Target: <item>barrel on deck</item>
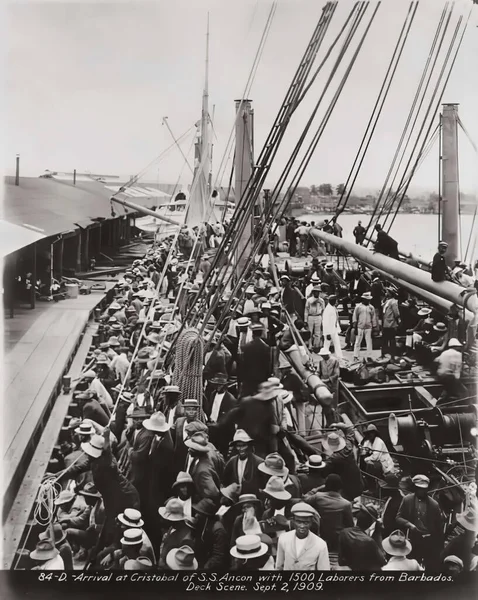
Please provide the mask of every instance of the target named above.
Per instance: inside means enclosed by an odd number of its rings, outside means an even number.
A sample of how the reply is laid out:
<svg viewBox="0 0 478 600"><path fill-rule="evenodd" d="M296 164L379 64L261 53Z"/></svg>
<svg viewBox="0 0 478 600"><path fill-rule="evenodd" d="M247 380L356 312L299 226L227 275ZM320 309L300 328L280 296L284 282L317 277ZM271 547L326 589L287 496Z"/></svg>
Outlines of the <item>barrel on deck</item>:
<svg viewBox="0 0 478 600"><path fill-rule="evenodd" d="M79 293L78 285L73 283L71 284L66 284L66 294L67 298L75 299L78 297Z"/></svg>

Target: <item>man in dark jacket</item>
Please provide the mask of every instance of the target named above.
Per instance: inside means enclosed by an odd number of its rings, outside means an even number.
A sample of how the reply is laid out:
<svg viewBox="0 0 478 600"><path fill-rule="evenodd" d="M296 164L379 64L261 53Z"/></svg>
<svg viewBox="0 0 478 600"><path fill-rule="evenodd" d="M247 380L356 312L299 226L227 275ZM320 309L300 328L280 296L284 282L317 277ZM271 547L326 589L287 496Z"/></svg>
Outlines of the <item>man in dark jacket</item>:
<svg viewBox="0 0 478 600"><path fill-rule="evenodd" d="M445 255L447 251L448 245L445 241L440 241L438 247L438 252L434 255L432 263L431 274L432 280L435 282L441 282L446 280L449 273L449 270L446 263Z"/></svg>
<svg viewBox="0 0 478 600"><path fill-rule="evenodd" d="M400 259L398 251L398 245L397 241L393 239L390 235L385 232L380 224L376 224L375 229L377 232L377 240L375 244L375 251L395 259L398 260Z"/></svg>
<svg viewBox="0 0 478 600"><path fill-rule="evenodd" d="M223 476L223 483L226 486L236 483L240 485L242 494L254 494L258 497L261 487L262 478L257 468L264 460L254 454L253 449L254 440L243 429L237 429L234 435L233 442L234 448L237 454L231 457L226 464Z"/></svg>
<svg viewBox="0 0 478 600"><path fill-rule="evenodd" d="M366 229L362 226L362 223L359 219L357 226L353 229L353 234L355 238L356 244L361 245L362 245L363 242L365 238L366 233Z"/></svg>
<svg viewBox="0 0 478 600"><path fill-rule="evenodd" d="M193 512L196 516L196 555L199 565L199 569L214 571L222 571L227 569L229 552L228 537L227 533L222 523L216 515L217 509L215 502L209 498L206 498L193 505Z"/></svg>
<svg viewBox="0 0 478 600"><path fill-rule="evenodd" d="M218 500L220 496L220 477L215 469L209 454L210 451L207 437L202 433L196 433L186 440L185 445L189 448L187 463L185 469L192 477L195 487L195 497L193 500L198 501L206 498Z"/></svg>
<svg viewBox="0 0 478 600"><path fill-rule="evenodd" d="M237 406L237 399L227 390L228 378L226 374L220 373L208 382L213 386L212 393L204 398L203 410L206 416L209 426L209 432L211 440L223 455L227 455L228 445L234 433L232 425L225 422L225 417L231 410Z"/></svg>
<svg viewBox="0 0 478 600"><path fill-rule="evenodd" d="M263 328L262 324L256 324L251 326L253 338L251 342L245 344L241 359L241 366L240 371L242 388L241 393L242 396L249 396L257 392L258 387L260 383L266 381L271 374L271 352L270 347L262 340Z"/></svg>
<svg viewBox="0 0 478 600"><path fill-rule="evenodd" d="M173 429L171 430L174 446L174 457L175 471L177 472L181 471L184 467L188 452L188 448L184 443L188 436L186 429L187 425L198 419L199 404L196 399L184 399L183 404L184 416L178 418Z"/></svg>
<svg viewBox="0 0 478 600"><path fill-rule="evenodd" d="M428 496L429 478L424 475L417 475L412 478L415 492L404 497L397 514L396 524L406 533L408 530L413 549L410 557L424 563L426 570L439 571L440 565L440 554L443 549L443 516L439 505L435 500Z"/></svg>
<svg viewBox="0 0 478 600"><path fill-rule="evenodd" d="M90 391L86 391L77 395L75 399L79 401L83 419L89 419L104 427L108 426L109 418L104 410L98 401L95 393Z"/></svg>
<svg viewBox="0 0 478 600"><path fill-rule="evenodd" d="M308 468L308 473L300 473L298 476L303 494L306 494L312 490L323 486L325 482L325 479L323 475L323 471L326 465L326 464L321 455L310 455L306 464Z"/></svg>
<svg viewBox="0 0 478 600"><path fill-rule="evenodd" d="M338 560L340 566L347 566L353 571L379 571L384 566L386 562L382 546L382 526L376 508L372 505L362 505L360 504L352 509L357 524L353 527L344 528L339 534L339 543ZM373 524L375 524L372 535L370 531Z"/></svg>
<svg viewBox="0 0 478 600"><path fill-rule="evenodd" d="M320 527L321 537L326 541L329 552L329 556L333 554L337 555L339 546L338 542L340 532L345 528L354 526L352 511L352 504L341 495L343 485L341 477L333 473L326 477L324 491L320 491L312 490L304 496L304 501L314 507L320 515Z"/></svg>
<svg viewBox="0 0 478 600"><path fill-rule="evenodd" d="M321 441L324 449L328 456L324 470L324 477L333 472L341 476L343 486L343 497L351 501L355 498L360 495L363 489L363 483L359 467L355 459L354 452L354 441L355 441L353 428L343 423L334 423L331 427L343 430L346 437L341 436L336 433L330 433L326 440Z"/></svg>

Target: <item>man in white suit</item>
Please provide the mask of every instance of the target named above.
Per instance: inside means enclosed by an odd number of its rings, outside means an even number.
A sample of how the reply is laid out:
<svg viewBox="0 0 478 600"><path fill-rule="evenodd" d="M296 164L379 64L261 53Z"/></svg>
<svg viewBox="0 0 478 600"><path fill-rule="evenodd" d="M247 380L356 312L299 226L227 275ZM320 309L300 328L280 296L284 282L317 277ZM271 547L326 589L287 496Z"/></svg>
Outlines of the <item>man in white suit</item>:
<svg viewBox="0 0 478 600"><path fill-rule="evenodd" d="M281 534L278 540L277 556L276 561L276 570L294 570L309 571L313 570L326 571L330 570L330 564L327 544L324 540L310 531L314 517L317 513L314 508L303 502L299 502L292 507L291 512L292 519L295 529Z"/></svg>
<svg viewBox="0 0 478 600"><path fill-rule="evenodd" d="M328 303L324 310L322 323L324 339L324 349L329 350L331 342L334 347L334 352L338 359L342 359L343 356L340 341L339 333L341 330L340 328L338 312L336 306L336 296L331 295L328 300Z"/></svg>

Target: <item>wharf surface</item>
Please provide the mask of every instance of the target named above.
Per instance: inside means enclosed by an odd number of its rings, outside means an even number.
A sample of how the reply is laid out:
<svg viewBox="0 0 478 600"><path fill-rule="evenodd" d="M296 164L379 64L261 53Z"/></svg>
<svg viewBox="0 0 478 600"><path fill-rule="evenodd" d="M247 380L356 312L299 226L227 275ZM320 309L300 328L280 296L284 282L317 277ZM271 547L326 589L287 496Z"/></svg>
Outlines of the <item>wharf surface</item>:
<svg viewBox="0 0 478 600"><path fill-rule="evenodd" d="M36 309L18 309L13 319L4 318L3 394L4 398L3 414L3 522L9 512L29 461L32 456L60 389L63 376L67 370L81 341L82 335L96 307L103 302L109 289L113 286L113 281L106 290L54 303L38 304Z"/></svg>

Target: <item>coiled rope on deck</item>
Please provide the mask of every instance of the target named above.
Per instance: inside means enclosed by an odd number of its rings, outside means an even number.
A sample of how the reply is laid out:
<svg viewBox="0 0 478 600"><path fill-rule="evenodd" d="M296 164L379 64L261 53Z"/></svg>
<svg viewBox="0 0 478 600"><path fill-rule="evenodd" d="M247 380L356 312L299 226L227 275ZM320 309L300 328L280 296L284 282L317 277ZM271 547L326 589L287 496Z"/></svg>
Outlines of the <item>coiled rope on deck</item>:
<svg viewBox="0 0 478 600"><path fill-rule="evenodd" d="M204 351L204 342L196 328L187 328L179 336L176 343L176 349L175 366L172 379L173 384L180 386L183 399L196 399L202 408L202 401L203 387L202 374Z"/></svg>

